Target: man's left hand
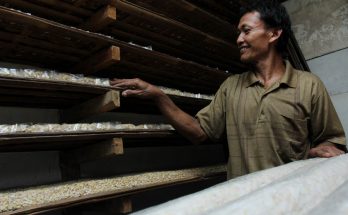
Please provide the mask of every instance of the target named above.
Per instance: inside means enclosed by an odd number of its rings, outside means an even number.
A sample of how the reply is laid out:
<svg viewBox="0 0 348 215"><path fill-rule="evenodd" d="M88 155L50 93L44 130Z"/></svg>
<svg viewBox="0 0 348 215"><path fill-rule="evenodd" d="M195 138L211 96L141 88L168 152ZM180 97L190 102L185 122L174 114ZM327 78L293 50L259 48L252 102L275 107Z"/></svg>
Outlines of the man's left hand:
<svg viewBox="0 0 348 215"><path fill-rule="evenodd" d="M315 147L311 149L310 149L309 153L309 157L317 157L328 158L344 154L345 152L339 149L334 145L336 144L328 143L322 143Z"/></svg>

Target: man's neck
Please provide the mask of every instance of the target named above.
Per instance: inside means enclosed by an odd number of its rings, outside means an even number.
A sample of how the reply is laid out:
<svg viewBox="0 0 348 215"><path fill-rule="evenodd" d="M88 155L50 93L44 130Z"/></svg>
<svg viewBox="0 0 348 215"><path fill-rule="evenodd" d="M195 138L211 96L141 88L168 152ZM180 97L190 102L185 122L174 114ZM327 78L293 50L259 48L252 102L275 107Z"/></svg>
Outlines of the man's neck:
<svg viewBox="0 0 348 215"><path fill-rule="evenodd" d="M263 84L266 89L273 85L273 84L281 79L285 72L286 67L284 65L282 57L279 55L273 55L273 56L257 62L255 65L255 71L256 76Z"/></svg>

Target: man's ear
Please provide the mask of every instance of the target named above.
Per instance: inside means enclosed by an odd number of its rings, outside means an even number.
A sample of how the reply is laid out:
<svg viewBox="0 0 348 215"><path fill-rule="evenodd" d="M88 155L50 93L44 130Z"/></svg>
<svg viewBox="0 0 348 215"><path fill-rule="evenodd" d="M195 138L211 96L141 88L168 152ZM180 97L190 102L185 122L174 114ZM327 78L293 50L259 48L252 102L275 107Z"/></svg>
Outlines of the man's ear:
<svg viewBox="0 0 348 215"><path fill-rule="evenodd" d="M281 35L282 33L282 29L276 28L271 28L269 34L270 32L270 37L269 42L273 42L277 40Z"/></svg>

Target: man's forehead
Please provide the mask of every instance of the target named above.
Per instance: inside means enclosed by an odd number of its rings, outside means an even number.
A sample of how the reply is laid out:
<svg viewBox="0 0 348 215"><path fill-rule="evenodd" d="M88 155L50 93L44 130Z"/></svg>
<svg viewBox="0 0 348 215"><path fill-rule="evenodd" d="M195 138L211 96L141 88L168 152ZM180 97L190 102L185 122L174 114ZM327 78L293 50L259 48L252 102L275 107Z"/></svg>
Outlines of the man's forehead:
<svg viewBox="0 0 348 215"><path fill-rule="evenodd" d="M264 25L264 23L261 19L260 17L260 13L256 11L252 11L254 12L249 12L244 14L240 19L238 26L238 29L240 29L244 27L254 27L262 25Z"/></svg>

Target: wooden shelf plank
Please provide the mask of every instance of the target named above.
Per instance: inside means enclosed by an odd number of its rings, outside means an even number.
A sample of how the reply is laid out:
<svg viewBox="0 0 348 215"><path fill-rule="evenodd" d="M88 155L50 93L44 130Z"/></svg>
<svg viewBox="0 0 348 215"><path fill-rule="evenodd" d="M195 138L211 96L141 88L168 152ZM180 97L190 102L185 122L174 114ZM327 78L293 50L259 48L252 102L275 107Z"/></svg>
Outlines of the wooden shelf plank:
<svg viewBox="0 0 348 215"><path fill-rule="evenodd" d="M86 85L74 83L59 82L29 79L25 79L8 77L0 77L0 90L1 88L0 97L0 101L1 105L23 106L34 107L66 108L73 106L97 96L107 93L110 89L108 88L98 86Z"/></svg>
<svg viewBox="0 0 348 215"><path fill-rule="evenodd" d="M63 150L67 149L78 148L84 145L96 144L96 142L105 141L109 139L118 138L132 142L136 140L139 141L146 140L150 140L154 138L165 139L169 140L171 139L175 140L175 144L190 144L189 142L180 136L174 131L168 130L149 130L144 131L144 130L117 131L95 132L87 132L65 133L58 133L24 134L0 135L0 152L17 151L56 150Z"/></svg>
<svg viewBox="0 0 348 215"><path fill-rule="evenodd" d="M10 211L4 212L3 214L43 213L45 212L52 211L63 208L67 208L92 202L96 202L119 198L119 197L124 198L125 196L129 196L148 191L161 188L209 180L214 180L218 177L225 177L226 174L223 166L207 167L183 170L182 174L176 174L176 171L171 171L148 173L130 176L126 176L119 179L120 180L124 179L130 182L131 181L137 183L137 185L131 186L127 186L109 189L108 191L102 191L100 192L96 191L77 197L68 197L62 199L34 205L29 205ZM62 185L58 184L56 185L48 185L47 187L57 190ZM159 180L155 176L162 174L166 174L166 178ZM93 180L87 181L85 180L80 183L103 183L103 181L97 182L93 182ZM79 182L72 182L71 185L64 185L73 187L78 185ZM31 189L35 191L35 187ZM84 188L84 185L79 186ZM153 177L147 177L151 175ZM117 178L113 180L118 180ZM130 177L130 179L126 178Z"/></svg>

